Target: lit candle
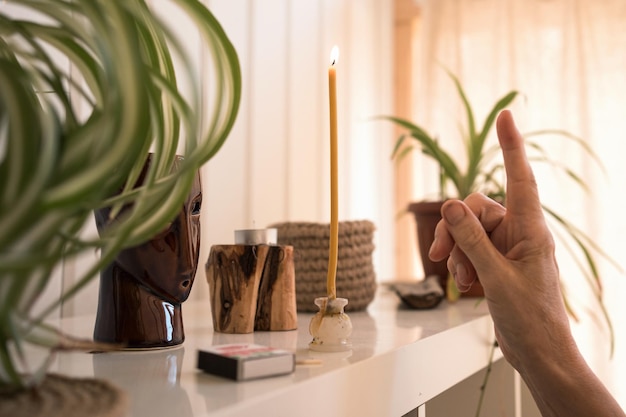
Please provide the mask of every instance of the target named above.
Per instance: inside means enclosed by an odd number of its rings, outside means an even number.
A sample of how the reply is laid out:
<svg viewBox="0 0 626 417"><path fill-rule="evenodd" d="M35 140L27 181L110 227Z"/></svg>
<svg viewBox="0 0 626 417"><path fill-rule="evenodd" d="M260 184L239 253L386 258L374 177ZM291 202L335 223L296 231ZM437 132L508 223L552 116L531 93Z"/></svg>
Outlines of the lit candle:
<svg viewBox="0 0 626 417"><path fill-rule="evenodd" d="M338 253L338 181L337 140L337 109L336 86L336 66L338 59L339 51L337 45L331 49L330 64L328 72L329 84L329 101L330 123L330 182L331 196L330 201L331 205L330 230L329 259L327 277L327 286L328 298L332 300L336 298L336 276Z"/></svg>
<svg viewBox="0 0 626 417"><path fill-rule="evenodd" d="M276 245L277 241L277 228L271 228L269 229L251 229L235 230L235 244L248 245L258 245L262 244L269 245Z"/></svg>

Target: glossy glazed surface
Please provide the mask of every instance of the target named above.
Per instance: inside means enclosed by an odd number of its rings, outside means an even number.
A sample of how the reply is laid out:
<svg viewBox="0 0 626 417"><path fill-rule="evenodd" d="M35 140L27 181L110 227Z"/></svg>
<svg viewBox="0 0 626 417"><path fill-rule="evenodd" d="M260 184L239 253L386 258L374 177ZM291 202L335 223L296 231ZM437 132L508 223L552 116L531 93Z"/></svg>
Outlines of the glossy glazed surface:
<svg viewBox="0 0 626 417"><path fill-rule="evenodd" d="M98 341L123 344L131 348L167 347L177 345L184 341L184 331L180 304L187 299L191 290L198 265L200 238L200 210L202 199L202 190L199 172L197 174L192 188L177 217L160 233L144 244L123 250L111 264L101 272L97 316L93 334L94 339ZM96 212L96 221L99 231L106 230L110 209L103 209ZM143 174L138 182L143 181Z"/></svg>

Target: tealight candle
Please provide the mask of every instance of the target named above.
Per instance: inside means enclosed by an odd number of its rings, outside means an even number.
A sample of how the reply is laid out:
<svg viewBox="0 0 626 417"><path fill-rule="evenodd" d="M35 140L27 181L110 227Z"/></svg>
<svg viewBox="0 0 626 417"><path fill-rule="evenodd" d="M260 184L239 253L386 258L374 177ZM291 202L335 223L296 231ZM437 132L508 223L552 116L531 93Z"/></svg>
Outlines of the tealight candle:
<svg viewBox="0 0 626 417"><path fill-rule="evenodd" d="M235 244L250 245L257 245L261 244L272 245L277 245L277 228L270 228L268 229L249 229L235 230Z"/></svg>

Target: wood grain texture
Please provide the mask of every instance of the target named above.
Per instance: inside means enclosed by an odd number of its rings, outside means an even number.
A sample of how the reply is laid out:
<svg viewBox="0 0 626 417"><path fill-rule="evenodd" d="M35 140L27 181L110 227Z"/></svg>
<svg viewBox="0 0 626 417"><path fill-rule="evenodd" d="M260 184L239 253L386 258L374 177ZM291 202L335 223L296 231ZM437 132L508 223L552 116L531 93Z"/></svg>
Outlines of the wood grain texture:
<svg viewBox="0 0 626 417"><path fill-rule="evenodd" d="M211 249L206 268L206 272L210 295L214 330L223 333L250 333L255 330L266 331L297 329L297 319L295 293L295 273L293 261L293 246L247 245L214 245Z"/></svg>
<svg viewBox="0 0 626 417"><path fill-rule="evenodd" d="M236 245L218 245L212 247L206 267L207 279L209 286L213 324L215 331L227 333L251 333L254 329L254 324L256 309L256 303L263 264L259 262L255 252L256 246Z"/></svg>
<svg viewBox="0 0 626 417"><path fill-rule="evenodd" d="M255 330L266 331L272 331L293 330L297 328L297 321L295 287L295 271L293 259L293 246L263 246L259 249L266 249L265 262L259 288L255 321Z"/></svg>

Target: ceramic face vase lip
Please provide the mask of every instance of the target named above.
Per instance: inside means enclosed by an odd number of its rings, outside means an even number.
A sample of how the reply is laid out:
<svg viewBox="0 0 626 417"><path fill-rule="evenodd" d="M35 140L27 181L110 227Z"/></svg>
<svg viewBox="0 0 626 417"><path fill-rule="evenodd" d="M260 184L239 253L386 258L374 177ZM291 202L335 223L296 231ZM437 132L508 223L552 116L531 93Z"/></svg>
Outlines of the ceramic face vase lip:
<svg viewBox="0 0 626 417"><path fill-rule="evenodd" d="M199 257L200 235L200 211L202 200L201 182L199 171L195 177L192 188L177 217L160 233L146 243L123 250L116 258L115 263L122 269L129 274L143 287L165 301L175 304L183 303L188 297L195 277ZM107 208L96 212L96 221L99 232L104 229L111 209ZM137 185L142 184L151 160L150 154L139 179ZM177 157L177 163L183 157Z"/></svg>

